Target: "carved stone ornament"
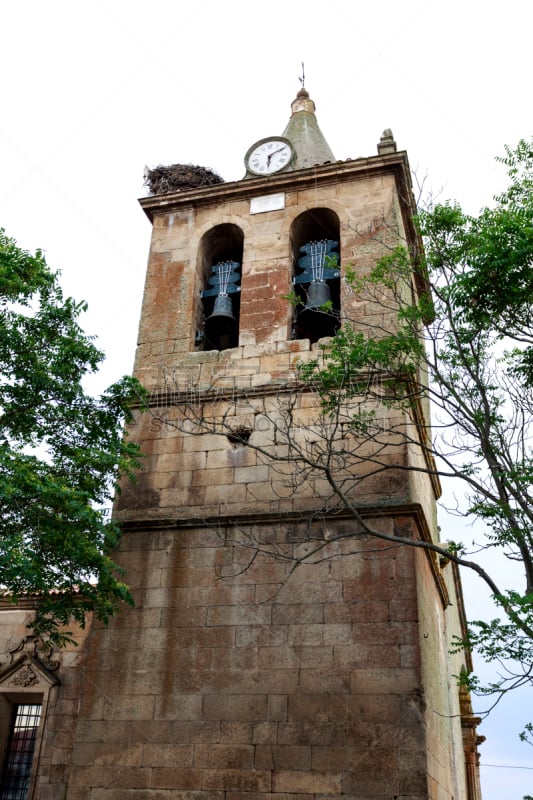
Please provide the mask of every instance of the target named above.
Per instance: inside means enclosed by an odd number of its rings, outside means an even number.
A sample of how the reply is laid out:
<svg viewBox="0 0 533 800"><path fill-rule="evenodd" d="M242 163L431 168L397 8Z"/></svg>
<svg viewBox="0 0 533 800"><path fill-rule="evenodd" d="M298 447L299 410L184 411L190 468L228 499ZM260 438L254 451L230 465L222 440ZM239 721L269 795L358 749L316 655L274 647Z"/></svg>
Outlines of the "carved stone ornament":
<svg viewBox="0 0 533 800"><path fill-rule="evenodd" d="M41 691L45 691L49 687L59 683L58 678L53 674L60 665L60 661L52 658L52 649L38 637L30 635L22 638L15 647L11 648L0 664L0 690L8 688L12 691L14 686L19 690L29 689L38 686Z"/></svg>
<svg viewBox="0 0 533 800"><path fill-rule="evenodd" d="M28 663L23 668L18 671L15 675L8 683L9 686L29 687L34 686L40 683L39 677Z"/></svg>
<svg viewBox="0 0 533 800"><path fill-rule="evenodd" d="M59 658L54 658L54 648L40 636L29 634L19 640L15 646L9 649L7 653L0 655L0 672L11 666L18 654L25 653L37 660L44 666L46 670L52 672L57 670L61 664Z"/></svg>

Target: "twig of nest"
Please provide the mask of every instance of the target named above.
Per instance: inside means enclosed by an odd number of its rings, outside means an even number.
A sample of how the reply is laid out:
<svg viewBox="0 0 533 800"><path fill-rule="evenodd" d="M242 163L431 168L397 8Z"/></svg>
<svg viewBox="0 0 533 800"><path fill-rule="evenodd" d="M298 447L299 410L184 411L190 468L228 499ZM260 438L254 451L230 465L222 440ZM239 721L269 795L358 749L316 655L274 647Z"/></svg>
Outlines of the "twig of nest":
<svg viewBox="0 0 533 800"><path fill-rule="evenodd" d="M177 164L168 166L160 165L152 169L146 168L144 178L144 184L148 189L151 195L156 195L219 184L225 182L217 173L205 167L190 165Z"/></svg>

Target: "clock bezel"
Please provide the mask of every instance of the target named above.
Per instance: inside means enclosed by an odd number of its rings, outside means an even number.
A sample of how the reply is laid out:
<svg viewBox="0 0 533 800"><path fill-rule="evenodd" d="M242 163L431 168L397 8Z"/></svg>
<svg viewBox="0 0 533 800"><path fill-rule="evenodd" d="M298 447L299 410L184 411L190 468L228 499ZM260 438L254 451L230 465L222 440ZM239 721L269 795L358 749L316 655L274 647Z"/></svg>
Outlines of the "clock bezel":
<svg viewBox="0 0 533 800"><path fill-rule="evenodd" d="M295 155L295 151L291 141L285 137L281 136L267 136L253 143L247 151L244 159L246 170L256 176L261 177L276 174L288 168L294 160ZM250 161L252 154L256 149L270 142L280 143L288 146L290 151L290 157L287 163L282 166L282 167L265 172L259 172L252 167Z"/></svg>

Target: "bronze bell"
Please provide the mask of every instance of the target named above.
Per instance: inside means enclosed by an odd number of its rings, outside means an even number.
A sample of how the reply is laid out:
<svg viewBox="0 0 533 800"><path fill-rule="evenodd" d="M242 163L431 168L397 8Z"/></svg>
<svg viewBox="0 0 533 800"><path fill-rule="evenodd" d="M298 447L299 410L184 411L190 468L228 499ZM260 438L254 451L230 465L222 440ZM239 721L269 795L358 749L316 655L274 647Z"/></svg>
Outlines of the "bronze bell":
<svg viewBox="0 0 533 800"><path fill-rule="evenodd" d="M329 286L325 281L315 280L310 283L307 293L307 301L304 309L313 309L317 310L331 301L331 294Z"/></svg>
<svg viewBox="0 0 533 800"><path fill-rule="evenodd" d="M233 313L233 306L231 297L226 294L219 294L215 299L213 310L210 316L206 319L205 326L206 340L220 350L236 346L238 329L238 320Z"/></svg>
<svg viewBox="0 0 533 800"><path fill-rule="evenodd" d="M307 297L305 305L298 315L297 320L297 326L300 331L300 334L309 338L314 341L323 336L332 335L336 326L336 322L331 313L327 310L322 310L322 307L331 302L331 295L330 288L325 281L316 280L310 283L307 292Z"/></svg>

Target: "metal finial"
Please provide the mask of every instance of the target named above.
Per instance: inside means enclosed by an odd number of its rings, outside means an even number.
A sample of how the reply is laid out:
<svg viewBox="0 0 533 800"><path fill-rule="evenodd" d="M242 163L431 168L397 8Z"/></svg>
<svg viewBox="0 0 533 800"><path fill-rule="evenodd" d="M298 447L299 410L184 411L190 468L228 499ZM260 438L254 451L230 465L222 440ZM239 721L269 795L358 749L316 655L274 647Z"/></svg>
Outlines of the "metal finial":
<svg viewBox="0 0 533 800"><path fill-rule="evenodd" d="M303 89L305 86L305 79L304 62L302 62L302 73L301 78L299 75L299 80Z"/></svg>

